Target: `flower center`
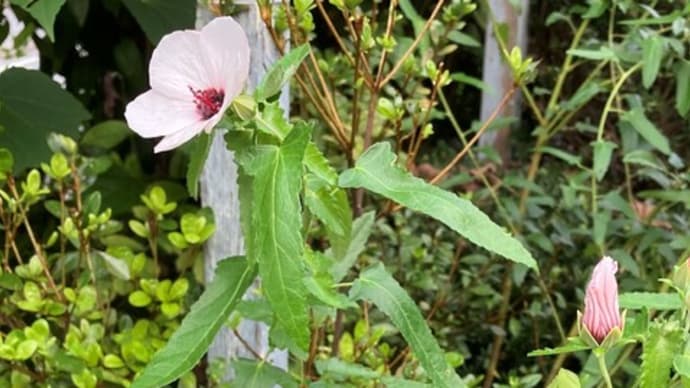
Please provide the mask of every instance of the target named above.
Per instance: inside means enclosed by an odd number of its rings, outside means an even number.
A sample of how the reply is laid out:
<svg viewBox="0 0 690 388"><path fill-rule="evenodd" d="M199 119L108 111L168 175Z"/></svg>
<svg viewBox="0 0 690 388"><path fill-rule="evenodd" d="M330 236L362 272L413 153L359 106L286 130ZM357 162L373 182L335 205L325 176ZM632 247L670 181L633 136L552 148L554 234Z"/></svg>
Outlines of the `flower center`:
<svg viewBox="0 0 690 388"><path fill-rule="evenodd" d="M217 113L221 108L224 97L224 91L220 89L211 88L203 90L198 89L194 89L190 86L189 88L194 97L194 102L198 112L204 120L208 119Z"/></svg>

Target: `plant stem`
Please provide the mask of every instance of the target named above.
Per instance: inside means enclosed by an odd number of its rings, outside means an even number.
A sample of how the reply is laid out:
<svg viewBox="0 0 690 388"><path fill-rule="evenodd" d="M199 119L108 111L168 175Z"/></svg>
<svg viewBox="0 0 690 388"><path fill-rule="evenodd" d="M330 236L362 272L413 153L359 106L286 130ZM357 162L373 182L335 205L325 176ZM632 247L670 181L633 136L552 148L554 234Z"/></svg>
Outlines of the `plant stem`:
<svg viewBox="0 0 690 388"><path fill-rule="evenodd" d="M601 372L602 376L603 379L607 388L613 388L611 381L611 380L608 369L606 365L605 357L605 353L604 352L600 352L595 350L595 355L598 361L599 368Z"/></svg>

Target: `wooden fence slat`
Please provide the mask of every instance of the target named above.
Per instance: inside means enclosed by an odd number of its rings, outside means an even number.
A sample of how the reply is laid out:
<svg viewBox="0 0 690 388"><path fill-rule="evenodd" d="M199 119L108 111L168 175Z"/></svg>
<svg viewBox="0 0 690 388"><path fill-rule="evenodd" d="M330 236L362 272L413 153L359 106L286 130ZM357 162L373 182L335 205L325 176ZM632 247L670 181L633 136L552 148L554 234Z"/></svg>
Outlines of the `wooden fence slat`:
<svg viewBox="0 0 690 388"><path fill-rule="evenodd" d="M216 231L206 244L204 254L206 279L211 280L217 262L227 257L244 254L244 246L239 217L239 202L237 180L237 169L231 152L226 149L222 133L217 133L213 141L210 152L200 179L201 199L203 205L212 208L215 216ZM252 90L258 83L269 67L280 56L260 17L256 0L234 1L247 7L245 11L233 16L243 27L247 35L251 50L250 74L247 89ZM245 320L239 324L238 332L260 355L265 356L274 365L287 370L287 351L275 351L268 355L268 329L264 323ZM208 355L209 361L219 358L227 359L236 357L253 358L251 354L229 329L223 327L209 349ZM200 8L197 20L198 27L205 25L212 17L207 10ZM287 112L289 108L288 88L284 88L280 98L282 108ZM246 293L245 298L252 298L258 286L258 280ZM231 369L226 376L229 380L233 377Z"/></svg>

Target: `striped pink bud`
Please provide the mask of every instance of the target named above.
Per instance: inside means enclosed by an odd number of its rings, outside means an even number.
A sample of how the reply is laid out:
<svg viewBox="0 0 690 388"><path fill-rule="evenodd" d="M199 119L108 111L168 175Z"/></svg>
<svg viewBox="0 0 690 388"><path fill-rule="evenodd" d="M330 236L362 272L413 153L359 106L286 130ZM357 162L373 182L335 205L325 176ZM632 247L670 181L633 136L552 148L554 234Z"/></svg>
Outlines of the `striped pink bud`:
<svg viewBox="0 0 690 388"><path fill-rule="evenodd" d="M601 344L611 330L617 327L622 330L621 319L619 311L618 290L615 275L618 267L616 261L607 256L602 258L598 264L594 268L591 279L586 289L584 313L582 318L582 322L596 341Z"/></svg>

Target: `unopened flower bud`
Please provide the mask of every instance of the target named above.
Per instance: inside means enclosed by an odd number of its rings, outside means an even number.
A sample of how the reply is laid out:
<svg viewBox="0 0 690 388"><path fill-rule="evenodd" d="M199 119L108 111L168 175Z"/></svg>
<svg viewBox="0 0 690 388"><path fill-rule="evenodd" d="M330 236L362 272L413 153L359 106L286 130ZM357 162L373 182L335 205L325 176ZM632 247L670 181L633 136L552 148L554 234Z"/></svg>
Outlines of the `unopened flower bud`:
<svg viewBox="0 0 690 388"><path fill-rule="evenodd" d="M586 290L584 313L582 317L582 325L596 342L600 345L613 330L620 332L623 328L619 307L617 282L615 276L618 267L616 261L609 257L603 257L593 270L592 276Z"/></svg>

